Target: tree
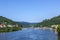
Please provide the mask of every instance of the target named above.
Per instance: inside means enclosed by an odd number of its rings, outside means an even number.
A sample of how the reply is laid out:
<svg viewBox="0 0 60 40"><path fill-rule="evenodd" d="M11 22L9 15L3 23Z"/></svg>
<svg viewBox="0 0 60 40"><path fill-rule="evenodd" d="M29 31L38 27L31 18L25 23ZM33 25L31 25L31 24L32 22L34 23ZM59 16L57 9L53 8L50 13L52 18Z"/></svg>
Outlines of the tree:
<svg viewBox="0 0 60 40"><path fill-rule="evenodd" d="M60 36L60 26L59 24L57 28L58 36Z"/></svg>
<svg viewBox="0 0 60 40"><path fill-rule="evenodd" d="M60 32L60 25L58 25L57 30L57 32Z"/></svg>

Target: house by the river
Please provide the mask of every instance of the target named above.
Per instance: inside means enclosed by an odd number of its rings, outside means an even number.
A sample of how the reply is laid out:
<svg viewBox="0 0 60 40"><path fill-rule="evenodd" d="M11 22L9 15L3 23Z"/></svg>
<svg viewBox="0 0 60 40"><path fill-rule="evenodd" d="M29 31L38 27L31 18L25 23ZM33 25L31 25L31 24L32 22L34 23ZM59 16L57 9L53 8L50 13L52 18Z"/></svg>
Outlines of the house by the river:
<svg viewBox="0 0 60 40"><path fill-rule="evenodd" d="M0 23L0 28L11 27L18 27L18 24L14 24L13 26L13 24L9 24L7 25L4 23Z"/></svg>
<svg viewBox="0 0 60 40"><path fill-rule="evenodd" d="M3 28L7 26L3 23L0 23L0 28Z"/></svg>

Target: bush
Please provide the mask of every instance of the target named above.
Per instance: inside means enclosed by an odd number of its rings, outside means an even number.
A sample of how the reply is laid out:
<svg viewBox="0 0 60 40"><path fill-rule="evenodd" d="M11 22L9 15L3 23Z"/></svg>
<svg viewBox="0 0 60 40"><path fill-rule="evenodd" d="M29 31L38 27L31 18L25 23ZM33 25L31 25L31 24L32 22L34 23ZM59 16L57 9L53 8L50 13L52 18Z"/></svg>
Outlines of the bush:
<svg viewBox="0 0 60 40"><path fill-rule="evenodd" d="M58 25L57 30L57 32L60 32L60 25Z"/></svg>
<svg viewBox="0 0 60 40"><path fill-rule="evenodd" d="M21 27L8 27L0 29L0 32L11 32L21 30Z"/></svg>

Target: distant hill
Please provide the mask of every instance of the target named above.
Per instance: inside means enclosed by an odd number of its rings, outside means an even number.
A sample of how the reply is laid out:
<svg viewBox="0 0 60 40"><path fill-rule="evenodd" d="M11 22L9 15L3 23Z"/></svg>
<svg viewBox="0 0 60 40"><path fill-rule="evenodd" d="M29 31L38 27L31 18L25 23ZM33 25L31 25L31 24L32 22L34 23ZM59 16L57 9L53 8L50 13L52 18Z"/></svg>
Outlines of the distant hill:
<svg viewBox="0 0 60 40"><path fill-rule="evenodd" d="M35 25L36 24L38 23L34 23L24 22L17 22L20 24L24 27L31 27Z"/></svg>
<svg viewBox="0 0 60 40"><path fill-rule="evenodd" d="M39 23L34 26L38 27L36 26L43 26L41 27L48 26L50 27L52 25L56 25L60 24L60 15L58 16L56 16L50 19L46 19Z"/></svg>
<svg viewBox="0 0 60 40"><path fill-rule="evenodd" d="M24 27L30 27L30 23L26 22L15 22L19 24L20 24Z"/></svg>

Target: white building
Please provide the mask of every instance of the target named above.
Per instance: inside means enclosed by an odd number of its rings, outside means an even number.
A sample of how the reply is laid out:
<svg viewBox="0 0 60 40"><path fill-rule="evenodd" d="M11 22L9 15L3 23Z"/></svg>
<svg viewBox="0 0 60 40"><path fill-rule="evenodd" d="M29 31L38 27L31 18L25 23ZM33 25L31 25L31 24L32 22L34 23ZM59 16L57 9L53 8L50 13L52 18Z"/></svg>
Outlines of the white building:
<svg viewBox="0 0 60 40"><path fill-rule="evenodd" d="M3 23L0 23L0 28L3 28L7 26Z"/></svg>
<svg viewBox="0 0 60 40"><path fill-rule="evenodd" d="M57 29L58 25L53 25L50 27L55 28Z"/></svg>
<svg viewBox="0 0 60 40"><path fill-rule="evenodd" d="M15 25L6 25L9 27L15 27Z"/></svg>

